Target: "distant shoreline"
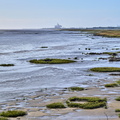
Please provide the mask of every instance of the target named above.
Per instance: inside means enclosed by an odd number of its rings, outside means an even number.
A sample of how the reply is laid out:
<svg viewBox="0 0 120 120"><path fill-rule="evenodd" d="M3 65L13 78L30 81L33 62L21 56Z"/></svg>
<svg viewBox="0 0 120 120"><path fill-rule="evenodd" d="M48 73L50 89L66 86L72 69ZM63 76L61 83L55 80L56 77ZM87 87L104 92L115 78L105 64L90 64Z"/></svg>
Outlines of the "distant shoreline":
<svg viewBox="0 0 120 120"><path fill-rule="evenodd" d="M109 37L116 37L117 38L118 37L119 39L120 35L120 29L60 29L63 31L78 31L90 33L94 35L95 36Z"/></svg>

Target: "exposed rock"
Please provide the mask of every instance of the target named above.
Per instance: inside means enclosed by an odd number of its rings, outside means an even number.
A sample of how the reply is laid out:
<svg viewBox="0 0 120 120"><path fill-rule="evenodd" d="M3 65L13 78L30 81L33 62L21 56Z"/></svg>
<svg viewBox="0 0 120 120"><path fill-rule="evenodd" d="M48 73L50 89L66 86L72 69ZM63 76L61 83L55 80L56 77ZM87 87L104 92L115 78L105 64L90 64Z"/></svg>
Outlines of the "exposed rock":
<svg viewBox="0 0 120 120"><path fill-rule="evenodd" d="M113 57L112 57L108 59L110 60L108 61L120 61L120 56L119 58Z"/></svg>

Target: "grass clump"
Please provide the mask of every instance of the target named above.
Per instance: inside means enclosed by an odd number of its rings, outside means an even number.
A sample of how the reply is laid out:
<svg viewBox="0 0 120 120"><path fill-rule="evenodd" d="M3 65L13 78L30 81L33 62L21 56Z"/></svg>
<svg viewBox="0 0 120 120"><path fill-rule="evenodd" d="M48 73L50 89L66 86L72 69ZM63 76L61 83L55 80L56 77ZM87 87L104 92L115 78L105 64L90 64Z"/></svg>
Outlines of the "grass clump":
<svg viewBox="0 0 120 120"><path fill-rule="evenodd" d="M89 70L96 72L120 72L120 68L116 67L95 67L97 68L92 68Z"/></svg>
<svg viewBox="0 0 120 120"><path fill-rule="evenodd" d="M102 107L106 107L107 98L106 100L106 98L102 99L97 97L72 97L70 98L69 98L67 102L66 102L69 107L74 107L86 109L93 109ZM85 102L83 103L78 103L80 102ZM77 100L77 104L76 102Z"/></svg>
<svg viewBox="0 0 120 120"><path fill-rule="evenodd" d="M94 33L94 35L106 37L120 37L120 30L104 30Z"/></svg>
<svg viewBox="0 0 120 120"><path fill-rule="evenodd" d="M4 117L0 117L0 120L8 120L8 119Z"/></svg>
<svg viewBox="0 0 120 120"><path fill-rule="evenodd" d="M14 64L0 64L0 66L6 67L10 66L14 66Z"/></svg>
<svg viewBox="0 0 120 120"><path fill-rule="evenodd" d="M108 84L105 84L105 87L118 87L118 84L116 83L112 83Z"/></svg>
<svg viewBox="0 0 120 120"><path fill-rule="evenodd" d="M102 99L98 97L77 97L75 96L70 98L67 100L72 101L81 101L94 102L100 102L105 101L106 102L107 101L106 98Z"/></svg>
<svg viewBox="0 0 120 120"><path fill-rule="evenodd" d="M23 116L27 114L25 111L20 111L15 110L11 111L8 111L0 113L0 116L7 117L14 117Z"/></svg>
<svg viewBox="0 0 120 120"><path fill-rule="evenodd" d="M120 101L120 97L118 97L114 100L119 101Z"/></svg>
<svg viewBox="0 0 120 120"><path fill-rule="evenodd" d="M60 108L66 108L63 103L59 102L55 103L54 103L46 105L47 108L51 108L55 109Z"/></svg>
<svg viewBox="0 0 120 120"><path fill-rule="evenodd" d="M116 87L120 86L120 80L117 80L119 81L115 81L117 82L115 83L106 84L105 87Z"/></svg>
<svg viewBox="0 0 120 120"><path fill-rule="evenodd" d="M69 108L70 107L74 107L86 109L93 109L102 107L106 106L106 103L104 102L99 102L101 103L97 102L93 103L95 102L89 102L87 103L82 103L84 104L76 103L68 103Z"/></svg>
<svg viewBox="0 0 120 120"><path fill-rule="evenodd" d="M120 109L116 109L115 112L120 112Z"/></svg>
<svg viewBox="0 0 120 120"><path fill-rule="evenodd" d="M69 89L73 91L81 91L85 89L81 87L80 87L70 87Z"/></svg>
<svg viewBox="0 0 120 120"><path fill-rule="evenodd" d="M116 84L120 85L120 80L119 80L115 82L118 83Z"/></svg>
<svg viewBox="0 0 120 120"><path fill-rule="evenodd" d="M64 59L55 59L45 58L47 59L41 59L38 60L36 59L28 61L31 63L40 64L58 64L71 63L76 62L76 61Z"/></svg>

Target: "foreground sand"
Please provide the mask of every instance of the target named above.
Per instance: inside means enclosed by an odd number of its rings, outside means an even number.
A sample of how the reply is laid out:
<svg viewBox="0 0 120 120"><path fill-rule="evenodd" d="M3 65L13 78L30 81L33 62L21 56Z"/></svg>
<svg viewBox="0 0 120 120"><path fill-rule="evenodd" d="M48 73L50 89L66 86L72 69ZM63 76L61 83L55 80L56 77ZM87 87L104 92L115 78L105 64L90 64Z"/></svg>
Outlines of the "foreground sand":
<svg viewBox="0 0 120 120"><path fill-rule="evenodd" d="M120 95L120 87L110 88L103 88L93 87L91 88L86 88L86 90L77 92L68 91L68 89L64 89L60 90L55 94L44 94L40 91L37 92L36 95L30 96L24 96L24 99L17 99L3 104L2 102L1 107L1 111L6 110L15 110L13 109L23 110L27 111L28 115L24 116L25 117L10 118L10 120L118 120L120 119L118 116L119 113L115 113L115 109L120 109L120 102L114 99ZM95 109L91 110L80 109L74 108L56 109L49 109L45 107L47 104L55 102L62 102L64 103L69 97L73 97L71 96L97 96L103 98L107 97L108 103L107 101L108 109L102 108Z"/></svg>

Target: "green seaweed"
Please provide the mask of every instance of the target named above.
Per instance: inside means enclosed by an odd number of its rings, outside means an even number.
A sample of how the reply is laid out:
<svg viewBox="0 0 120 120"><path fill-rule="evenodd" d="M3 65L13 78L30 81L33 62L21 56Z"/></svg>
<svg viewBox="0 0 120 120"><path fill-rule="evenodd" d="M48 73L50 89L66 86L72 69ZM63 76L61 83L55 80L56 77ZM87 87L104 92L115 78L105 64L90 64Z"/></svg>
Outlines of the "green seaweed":
<svg viewBox="0 0 120 120"><path fill-rule="evenodd" d="M55 108L53 109L62 108L66 108L63 103L59 102L55 103L52 103L45 106L48 108Z"/></svg>
<svg viewBox="0 0 120 120"><path fill-rule="evenodd" d="M81 91L85 89L82 87L70 87L69 89L73 91Z"/></svg>
<svg viewBox="0 0 120 120"><path fill-rule="evenodd" d="M6 67L13 66L15 65L13 64L0 64L0 66Z"/></svg>
<svg viewBox="0 0 120 120"><path fill-rule="evenodd" d="M119 101L120 101L120 97L118 97L114 100Z"/></svg>
<svg viewBox="0 0 120 120"><path fill-rule="evenodd" d="M115 82L118 83L116 84L120 85L120 80L119 80Z"/></svg>
<svg viewBox="0 0 120 120"><path fill-rule="evenodd" d="M45 58L47 59L41 59L38 60L36 59L28 61L31 63L40 64L59 64L70 63L77 62L73 60L63 59L55 59Z"/></svg>
<svg viewBox="0 0 120 120"><path fill-rule="evenodd" d="M0 120L8 120L8 118L2 117L0 117Z"/></svg>
<svg viewBox="0 0 120 120"><path fill-rule="evenodd" d="M92 68L89 70L96 72L120 72L120 68L116 67L94 67L96 68Z"/></svg>
<svg viewBox="0 0 120 120"><path fill-rule="evenodd" d="M118 84L116 83L112 83L108 84L105 84L105 87L118 87Z"/></svg>
<svg viewBox="0 0 120 120"><path fill-rule="evenodd" d="M1 111L0 116L7 117L14 117L23 116L27 114L25 111L12 110L14 111L10 111L2 112Z"/></svg>
<svg viewBox="0 0 120 120"><path fill-rule="evenodd" d="M106 98L102 99L97 97L78 97L74 96L74 97L69 98L67 102L66 100L67 105L70 107L74 107L86 109L93 109L102 107L106 107L107 98L106 100ZM78 102L82 101L85 103L78 103ZM77 101L77 104L76 102Z"/></svg>
<svg viewBox="0 0 120 120"><path fill-rule="evenodd" d="M70 107L74 107L86 109L93 109L97 108L104 107L106 106L106 102L90 102L81 104L79 103L71 103L73 102L66 104Z"/></svg>
<svg viewBox="0 0 120 120"><path fill-rule="evenodd" d="M115 112L120 112L120 109L116 109Z"/></svg>

